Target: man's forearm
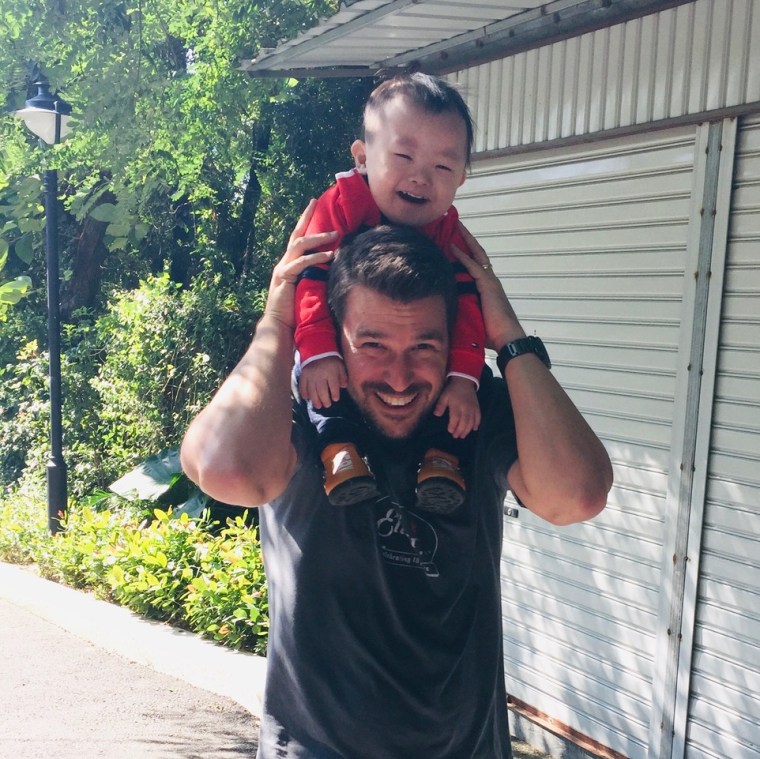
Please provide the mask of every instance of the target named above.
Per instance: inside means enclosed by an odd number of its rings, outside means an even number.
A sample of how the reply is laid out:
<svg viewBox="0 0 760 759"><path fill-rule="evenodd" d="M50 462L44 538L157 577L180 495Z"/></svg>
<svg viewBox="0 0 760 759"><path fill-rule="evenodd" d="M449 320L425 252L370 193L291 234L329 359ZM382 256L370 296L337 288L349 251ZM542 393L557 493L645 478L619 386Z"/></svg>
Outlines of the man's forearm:
<svg viewBox="0 0 760 759"><path fill-rule="evenodd" d="M257 326L254 338L246 353L208 405L190 425L182 445L181 458L184 471L205 493L222 502L244 506L260 505L279 494L290 479L296 458L290 442L291 418L290 374L293 360L293 336L291 327L265 313Z"/></svg>
<svg viewBox="0 0 760 759"><path fill-rule="evenodd" d="M538 515L554 524L567 524L591 518L603 510L612 481L612 471L608 455L596 435L554 377L537 356L529 354L511 360L507 365L505 375L512 403L517 438L518 460L509 473L510 486L523 503Z"/></svg>

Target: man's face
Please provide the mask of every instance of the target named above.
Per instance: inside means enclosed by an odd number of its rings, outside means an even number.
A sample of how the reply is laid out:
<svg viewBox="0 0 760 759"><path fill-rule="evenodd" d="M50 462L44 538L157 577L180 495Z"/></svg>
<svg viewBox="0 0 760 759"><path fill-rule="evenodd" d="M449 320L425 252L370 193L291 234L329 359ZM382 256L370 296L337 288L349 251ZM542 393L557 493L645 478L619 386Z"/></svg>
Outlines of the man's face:
<svg viewBox="0 0 760 759"><path fill-rule="evenodd" d="M364 416L387 438L404 439L410 436L420 422L432 409L444 385L448 355L448 336L444 299L438 295L407 303L400 303L363 286L355 286L348 294L344 321L341 330L342 350L348 376L348 391Z"/></svg>
<svg viewBox="0 0 760 759"><path fill-rule="evenodd" d="M352 146L352 153L359 168L366 173L372 195L381 212L392 223L420 227L442 216L452 204L456 191L465 180L467 157L467 132L463 119L456 113L432 114L415 106L404 96L399 95L365 115L365 141L357 140Z"/></svg>

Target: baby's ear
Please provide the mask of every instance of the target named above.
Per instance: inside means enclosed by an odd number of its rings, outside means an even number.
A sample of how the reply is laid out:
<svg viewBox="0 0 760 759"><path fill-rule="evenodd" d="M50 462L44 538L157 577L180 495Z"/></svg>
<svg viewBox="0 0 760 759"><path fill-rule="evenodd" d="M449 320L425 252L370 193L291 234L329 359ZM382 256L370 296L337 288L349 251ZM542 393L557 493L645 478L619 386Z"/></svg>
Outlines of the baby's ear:
<svg viewBox="0 0 760 759"><path fill-rule="evenodd" d="M355 161L355 165L357 169L361 170L365 169L366 163L366 146L363 140L356 139L351 146L351 153Z"/></svg>

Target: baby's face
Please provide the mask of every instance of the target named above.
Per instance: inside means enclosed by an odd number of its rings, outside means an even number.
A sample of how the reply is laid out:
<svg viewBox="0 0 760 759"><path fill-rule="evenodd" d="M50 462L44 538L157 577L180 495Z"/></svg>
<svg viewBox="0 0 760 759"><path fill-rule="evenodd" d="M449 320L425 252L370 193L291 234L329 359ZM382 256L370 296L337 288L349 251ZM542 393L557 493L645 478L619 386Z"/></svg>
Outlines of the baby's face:
<svg viewBox="0 0 760 759"><path fill-rule="evenodd" d="M370 190L381 212L390 222L418 227L426 224L443 215L452 204L456 191L465 180L467 159L467 133L465 123L459 115L454 113L429 113L413 105L403 95L399 95L365 115L365 141L357 140L351 147L358 168L367 174Z"/></svg>

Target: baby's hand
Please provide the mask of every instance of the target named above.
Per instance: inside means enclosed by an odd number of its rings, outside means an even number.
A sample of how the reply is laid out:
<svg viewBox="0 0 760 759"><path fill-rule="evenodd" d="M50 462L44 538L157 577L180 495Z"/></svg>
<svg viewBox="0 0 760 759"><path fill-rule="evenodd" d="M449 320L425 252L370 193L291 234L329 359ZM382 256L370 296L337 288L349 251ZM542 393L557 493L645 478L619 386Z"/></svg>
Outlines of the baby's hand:
<svg viewBox="0 0 760 759"><path fill-rule="evenodd" d="M339 400L341 388L347 387L347 376L343 360L336 356L328 356L309 363L302 368L299 384L299 390L303 398L311 402L315 409L327 408L335 401Z"/></svg>
<svg viewBox="0 0 760 759"><path fill-rule="evenodd" d="M481 413L474 381L462 377L452 376L448 380L439 398L434 411L435 415L442 416L448 408L449 415L448 431L454 438L463 438L471 432L479 427L481 417Z"/></svg>

